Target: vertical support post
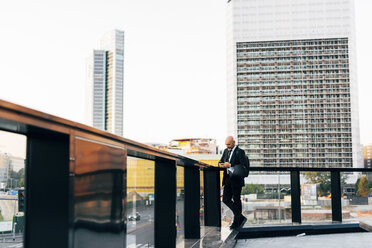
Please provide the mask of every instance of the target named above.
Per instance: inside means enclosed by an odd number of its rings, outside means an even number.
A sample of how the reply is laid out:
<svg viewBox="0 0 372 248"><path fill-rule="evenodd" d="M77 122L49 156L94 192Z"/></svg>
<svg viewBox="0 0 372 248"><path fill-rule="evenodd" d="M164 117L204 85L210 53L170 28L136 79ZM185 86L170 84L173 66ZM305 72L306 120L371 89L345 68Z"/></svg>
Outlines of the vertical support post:
<svg viewBox="0 0 372 248"><path fill-rule="evenodd" d="M221 211L220 188L220 170L212 168L204 171L204 210L205 226L212 226L221 227Z"/></svg>
<svg viewBox="0 0 372 248"><path fill-rule="evenodd" d="M155 224L154 236L155 247L176 247L176 176L176 161L172 160L164 159L157 159L155 163Z"/></svg>
<svg viewBox="0 0 372 248"><path fill-rule="evenodd" d="M200 239L200 220L199 216L200 206L200 178L199 167L184 167L184 191L185 195L184 208L184 226L185 230L184 234L186 239Z"/></svg>
<svg viewBox="0 0 372 248"><path fill-rule="evenodd" d="M56 248L64 248L68 247L68 234L69 224L68 211L70 202L68 197L69 187L69 136L64 134L59 134L30 127L27 139L27 157L25 169L26 169L25 206L25 234L24 247L33 248L46 248L52 245Z"/></svg>
<svg viewBox="0 0 372 248"><path fill-rule="evenodd" d="M331 171L331 180L332 208L332 221L342 222L342 216L341 197L341 188L340 171Z"/></svg>
<svg viewBox="0 0 372 248"><path fill-rule="evenodd" d="M292 223L301 223L301 211L300 192L300 180L299 171L291 171L291 197L292 217Z"/></svg>

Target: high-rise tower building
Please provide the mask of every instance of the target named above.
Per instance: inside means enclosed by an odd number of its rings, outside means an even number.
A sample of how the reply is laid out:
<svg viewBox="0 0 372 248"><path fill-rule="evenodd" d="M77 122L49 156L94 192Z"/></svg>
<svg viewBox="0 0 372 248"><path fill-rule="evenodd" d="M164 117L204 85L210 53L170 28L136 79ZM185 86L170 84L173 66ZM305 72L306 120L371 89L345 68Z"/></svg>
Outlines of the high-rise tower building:
<svg viewBox="0 0 372 248"><path fill-rule="evenodd" d="M238 144L248 153L252 166L345 167L362 167L360 159L358 97L356 74L356 62L354 16L354 0L232 0L227 2L227 99L228 133L237 137Z"/></svg>
<svg viewBox="0 0 372 248"><path fill-rule="evenodd" d="M104 35L101 41L101 45L100 50L94 50L88 61L88 77L87 100L87 114L88 124L96 128L107 131L123 137L123 96L124 74L124 31L114 30Z"/></svg>

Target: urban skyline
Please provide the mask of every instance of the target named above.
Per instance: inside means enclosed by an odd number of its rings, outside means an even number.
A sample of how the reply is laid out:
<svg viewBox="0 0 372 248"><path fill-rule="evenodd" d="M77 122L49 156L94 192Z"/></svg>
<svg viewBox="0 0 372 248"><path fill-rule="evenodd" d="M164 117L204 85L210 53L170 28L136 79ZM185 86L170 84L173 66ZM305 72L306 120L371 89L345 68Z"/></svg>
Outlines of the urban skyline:
<svg viewBox="0 0 372 248"><path fill-rule="evenodd" d="M0 221L4 246L118 247L249 246L261 247L262 243L311 247L322 242L340 246L368 246L372 241L372 234L363 232L372 229L372 116L369 109L372 105L369 61L372 56L370 31L372 0L263 0L149 1L110 0L76 1L20 0L0 3L0 26L3 36L0 43L3 52L0 61L0 196ZM220 156L235 144L228 135L233 135L241 149ZM251 166L248 172L239 167L246 163ZM362 30L363 38L357 37L357 29ZM205 232L205 226L213 227L212 231ZM353 4L357 1L359 5L356 13ZM239 206L231 207L231 199ZM283 230L272 233L273 227ZM294 234L287 239L281 237Z"/></svg>
<svg viewBox="0 0 372 248"><path fill-rule="evenodd" d="M177 3L171 1L134 3L109 1L96 1L90 5L68 1L61 5L44 1L35 1L31 4L27 0L16 4L11 2L1 3L1 26L5 36L13 39L1 39L0 46L6 48L0 68L2 76L0 98L79 122L84 122L84 97L86 68L85 59L90 50L97 46L97 42L103 33L114 28L126 30L125 93L125 137L142 142L165 142L176 137L205 137L216 138L219 145L223 145L226 134L225 53L225 19L226 1L200 2L193 1ZM370 54L368 41L370 37L369 26L371 4L367 1L356 1L356 21L357 41L360 101L361 144L372 143L372 135L369 131L372 121L368 110L371 105L368 62ZM27 44L19 43L25 35L29 38ZM197 111L202 106L210 111ZM42 65L43 73L39 72ZM71 16L66 20L65 15Z"/></svg>

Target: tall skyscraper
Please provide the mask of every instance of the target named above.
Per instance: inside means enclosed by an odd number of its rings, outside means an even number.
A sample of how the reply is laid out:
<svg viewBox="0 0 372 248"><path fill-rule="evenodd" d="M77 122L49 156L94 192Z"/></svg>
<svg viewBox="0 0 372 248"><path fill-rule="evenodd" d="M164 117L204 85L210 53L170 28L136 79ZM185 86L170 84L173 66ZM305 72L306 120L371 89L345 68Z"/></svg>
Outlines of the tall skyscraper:
<svg viewBox="0 0 372 248"><path fill-rule="evenodd" d="M124 31L114 30L104 35L101 41L101 45L100 50L93 50L88 62L88 74L87 97L87 118L88 124L96 128L110 132L123 137L123 96L124 74Z"/></svg>
<svg viewBox="0 0 372 248"><path fill-rule="evenodd" d="M228 133L237 137L238 144L248 153L252 166L345 167L361 167L359 136L358 92L356 77L356 62L354 16L354 0L232 0L227 2L227 101Z"/></svg>

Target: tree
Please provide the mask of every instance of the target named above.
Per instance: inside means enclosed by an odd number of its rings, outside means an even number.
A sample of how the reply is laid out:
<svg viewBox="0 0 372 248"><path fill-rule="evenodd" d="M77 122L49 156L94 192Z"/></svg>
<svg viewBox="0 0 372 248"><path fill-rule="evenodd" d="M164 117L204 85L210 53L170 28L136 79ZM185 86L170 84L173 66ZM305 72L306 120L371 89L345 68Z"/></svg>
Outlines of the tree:
<svg viewBox="0 0 372 248"><path fill-rule="evenodd" d="M264 193L264 187L258 184L249 184L245 185L242 189L242 190L241 194L244 195L249 194Z"/></svg>
<svg viewBox="0 0 372 248"><path fill-rule="evenodd" d="M319 184L318 191L319 192L317 192L319 196L325 196L330 194L331 192L331 174L328 172L315 172L311 171L309 172L304 172L304 178L306 179L306 183L315 184ZM345 185L348 177L346 173L341 173L341 185Z"/></svg>
<svg viewBox="0 0 372 248"><path fill-rule="evenodd" d="M358 178L355 184L355 192L358 192L359 185L360 179L361 178Z"/></svg>
<svg viewBox="0 0 372 248"><path fill-rule="evenodd" d="M307 183L314 184L319 184L318 191L319 192L317 192L319 196L324 196L329 194L330 193L331 185L331 180L330 173L324 172L305 172L304 175L305 178Z"/></svg>
<svg viewBox="0 0 372 248"><path fill-rule="evenodd" d="M363 197L367 197L369 194L371 190L370 190L368 181L365 175L363 175L360 179L358 186L358 188L357 195Z"/></svg>
<svg viewBox="0 0 372 248"><path fill-rule="evenodd" d="M23 168L21 169L17 172L17 179L19 179L18 186L19 187L24 187L25 185L24 179L25 177L25 169Z"/></svg>
<svg viewBox="0 0 372 248"><path fill-rule="evenodd" d="M9 176L7 184L7 187L9 187L13 186L13 188L18 187L24 187L24 182L25 172L24 167L17 172L13 171L15 170L10 170L9 172ZM13 183L12 181L13 179Z"/></svg>

